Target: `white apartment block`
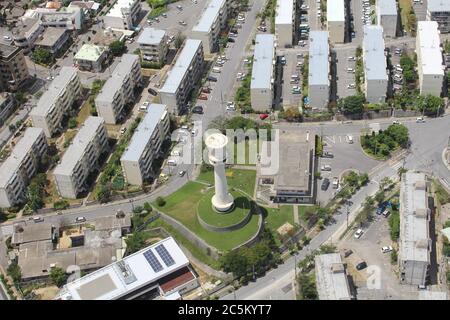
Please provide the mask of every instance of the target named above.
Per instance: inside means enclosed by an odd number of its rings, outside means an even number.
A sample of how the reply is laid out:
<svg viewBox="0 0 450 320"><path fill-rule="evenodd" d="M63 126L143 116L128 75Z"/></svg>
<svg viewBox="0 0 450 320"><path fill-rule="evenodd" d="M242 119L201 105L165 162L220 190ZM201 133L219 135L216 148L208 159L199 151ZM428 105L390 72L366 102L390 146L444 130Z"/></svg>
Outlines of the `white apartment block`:
<svg viewBox="0 0 450 320"><path fill-rule="evenodd" d="M450 1L446 0L428 0L427 15L427 21L435 21L438 23L438 27L441 33L450 33Z"/></svg>
<svg viewBox="0 0 450 320"><path fill-rule="evenodd" d="M77 7L64 7L60 9L38 8L30 9L26 11L22 19L37 19L42 26L49 27L54 27L65 28L69 30L81 30L83 26L84 20L84 16L81 8Z"/></svg>
<svg viewBox="0 0 450 320"><path fill-rule="evenodd" d="M329 58L330 54L329 41L329 33L326 31L311 31L309 41L310 45L309 50L309 61L308 90L309 105L313 109L326 109L328 105L330 97L330 81L329 77L330 71L330 63Z"/></svg>
<svg viewBox="0 0 450 320"><path fill-rule="evenodd" d="M316 285L317 290L320 300L349 300L353 298L351 292L349 284L345 266L339 253L332 253L328 254L315 255L315 263Z"/></svg>
<svg viewBox="0 0 450 320"><path fill-rule="evenodd" d="M102 21L103 19L104 28L108 28L126 30L133 30L137 25L137 21L141 8L140 0L117 0L111 9L103 16Z"/></svg>
<svg viewBox="0 0 450 320"><path fill-rule="evenodd" d="M46 153L47 147L47 143L43 129L30 127L25 130L24 135L15 146L10 155L3 163L0 167L0 207L3 208L11 207L25 201L26 199L26 189L30 181L36 173L39 167L42 156Z"/></svg>
<svg viewBox="0 0 450 320"><path fill-rule="evenodd" d="M143 60L161 64L165 61L168 50L168 42L167 32L164 30L152 28L144 28L143 32L142 32L137 41Z"/></svg>
<svg viewBox="0 0 450 320"><path fill-rule="evenodd" d="M443 64L443 59L440 44L440 33L438 29L438 23L434 21L419 21L418 24L416 39L416 47L420 94L422 95L431 94L437 96L441 95L443 87L445 66Z"/></svg>
<svg viewBox="0 0 450 320"><path fill-rule="evenodd" d="M123 111L124 107L129 103L134 102L134 92L137 87L141 86L142 77L141 73L140 60L138 55L130 54L123 54L119 63L114 70L111 76L105 83L95 100L95 105L99 116L103 118L107 124L114 124L121 120L124 116Z"/></svg>
<svg viewBox="0 0 450 320"><path fill-rule="evenodd" d="M287 46L291 46L293 42L293 38L295 27L295 10L296 0L278 0L276 4L275 25L275 34L277 47L281 48L285 48Z"/></svg>
<svg viewBox="0 0 450 320"><path fill-rule="evenodd" d="M67 116L69 111L77 100L80 99L82 87L76 68L64 66L61 69L59 73L50 84L48 90L44 92L35 106L30 113L33 126L38 127L43 129L47 137L53 136L56 132L60 132L62 128L61 124L64 117Z"/></svg>
<svg viewBox="0 0 450 320"><path fill-rule="evenodd" d="M156 104L150 104L148 108L145 116L137 128L132 137L129 145L121 158L121 163L124 175L126 179L127 183L134 185L142 185L144 181L153 175L152 166L153 160L161 156L160 151L163 142L168 137L170 124L169 114L166 105Z"/></svg>
<svg viewBox="0 0 450 320"><path fill-rule="evenodd" d="M332 1L327 1L327 29L329 33L329 38L331 43L344 43L345 39L346 24L345 5L345 0L334 0Z"/></svg>
<svg viewBox="0 0 450 320"><path fill-rule="evenodd" d="M178 56L175 63L172 67L167 76L162 87L159 91L160 95L161 103L166 105L171 113L178 115L186 110L190 93L196 84L200 79L202 72L204 60L202 41L195 39L187 39L184 44L184 46Z"/></svg>
<svg viewBox="0 0 450 320"><path fill-rule="evenodd" d="M100 117L89 116L74 138L69 147L64 154L60 162L55 169L53 173L58 191L61 197L75 199L82 192L87 190L86 181L90 173L98 168L98 161L101 155L108 150L108 139L104 120Z"/></svg>
<svg viewBox="0 0 450 320"><path fill-rule="evenodd" d="M227 0L211 0L206 6L199 20L192 29L191 38L201 40L203 45L204 52L207 54L217 51L219 48L219 40L221 31L226 27L227 19Z"/></svg>
<svg viewBox="0 0 450 320"><path fill-rule="evenodd" d="M377 0L376 4L377 24L383 27L384 36L392 38L396 37L397 30L398 16L397 4L395 0Z"/></svg>
<svg viewBox="0 0 450 320"><path fill-rule="evenodd" d="M362 45L363 55L364 72L365 80L364 85L366 100L370 103L382 103L386 101L388 82L387 61L385 53L385 43L383 37L383 29L381 26L373 25L365 25L364 28L363 47Z"/></svg>
<svg viewBox="0 0 450 320"><path fill-rule="evenodd" d="M275 36L272 34L257 34L255 42L253 61L250 89L251 105L253 110L258 111L267 111L271 109L273 104L274 86L274 76L275 54Z"/></svg>
<svg viewBox="0 0 450 320"><path fill-rule="evenodd" d="M402 283L414 285L425 285L427 281L430 260L431 240L429 232L430 216L430 210L428 207L426 175L423 173L409 171L402 175L400 190L400 229L399 252L398 256L400 272L400 279Z"/></svg>

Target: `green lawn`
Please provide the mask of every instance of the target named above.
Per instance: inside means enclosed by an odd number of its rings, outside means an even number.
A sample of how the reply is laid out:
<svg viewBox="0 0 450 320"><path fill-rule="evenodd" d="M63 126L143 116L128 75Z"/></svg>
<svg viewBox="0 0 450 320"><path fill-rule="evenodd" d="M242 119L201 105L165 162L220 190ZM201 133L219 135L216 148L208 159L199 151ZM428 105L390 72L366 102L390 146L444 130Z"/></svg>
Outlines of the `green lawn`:
<svg viewBox="0 0 450 320"><path fill-rule="evenodd" d="M289 205L284 205L286 206L281 206L280 209L272 208L264 208L267 212L267 214L265 218L266 224L267 227L276 232L277 229L285 223L288 222L292 225L294 225L293 208L293 207Z"/></svg>
<svg viewBox="0 0 450 320"><path fill-rule="evenodd" d="M256 171L254 170L227 169L226 171L228 186L240 189L245 192L251 196L253 196L254 191L255 187ZM214 182L214 178L213 171L206 171L208 172L203 172L199 175L198 180L213 184Z"/></svg>
<svg viewBox="0 0 450 320"><path fill-rule="evenodd" d="M304 221L306 224L308 221L308 216L310 216L316 212L317 208L316 206L299 206L298 209L299 219Z"/></svg>

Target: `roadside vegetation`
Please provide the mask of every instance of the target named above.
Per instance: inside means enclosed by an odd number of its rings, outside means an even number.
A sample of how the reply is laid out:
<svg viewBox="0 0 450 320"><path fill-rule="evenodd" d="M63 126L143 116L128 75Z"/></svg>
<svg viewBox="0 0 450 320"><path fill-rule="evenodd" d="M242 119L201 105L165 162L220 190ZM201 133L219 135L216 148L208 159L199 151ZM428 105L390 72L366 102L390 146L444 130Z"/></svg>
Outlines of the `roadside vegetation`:
<svg viewBox="0 0 450 320"><path fill-rule="evenodd" d="M416 28L417 18L416 18L414 10L412 6L412 1L410 0L399 0L399 6L401 18L401 21L403 29L409 33L409 35L414 37L416 34Z"/></svg>
<svg viewBox="0 0 450 320"><path fill-rule="evenodd" d="M390 157L392 152L400 148L407 148L409 141L408 129L404 125L398 124L394 124L389 126L386 130L380 130L378 133L372 132L372 134L367 134L361 137L361 145L364 151L369 155L374 157L378 159L384 160Z"/></svg>
<svg viewBox="0 0 450 320"><path fill-rule="evenodd" d="M53 63L54 62L54 58L52 54L49 50L44 48L39 47L35 49L31 55L32 60L36 63L47 67Z"/></svg>
<svg viewBox="0 0 450 320"><path fill-rule="evenodd" d="M344 98L337 101L337 109L345 115L349 115L360 114L364 111L365 96L361 94L356 94L358 95L349 96Z"/></svg>

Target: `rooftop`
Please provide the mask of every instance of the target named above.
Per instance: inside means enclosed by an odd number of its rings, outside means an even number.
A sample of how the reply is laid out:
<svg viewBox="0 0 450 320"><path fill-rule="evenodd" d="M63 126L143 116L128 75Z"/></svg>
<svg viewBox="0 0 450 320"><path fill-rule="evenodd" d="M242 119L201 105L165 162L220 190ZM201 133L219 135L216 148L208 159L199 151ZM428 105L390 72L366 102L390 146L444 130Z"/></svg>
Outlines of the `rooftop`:
<svg viewBox="0 0 450 320"><path fill-rule="evenodd" d="M329 254L315 255L316 281L316 285L320 300L348 300L352 298L346 272L339 253L333 253Z"/></svg>
<svg viewBox="0 0 450 320"><path fill-rule="evenodd" d="M363 51L364 65L366 80L387 80L388 77L386 69L387 67L387 62L385 54L385 43L383 37L383 29L381 26L373 25L365 25L364 28Z"/></svg>
<svg viewBox="0 0 450 320"><path fill-rule="evenodd" d="M48 223L36 223L32 222L32 223L28 225L18 224L14 226L14 232L11 241L12 244L19 244L31 242L47 240L51 240L52 236L52 224Z"/></svg>
<svg viewBox="0 0 450 320"><path fill-rule="evenodd" d="M200 18L197 23L192 30L194 32L210 32L213 24L215 22L219 15L221 8L226 4L226 0L211 0L207 5L204 10Z"/></svg>
<svg viewBox="0 0 450 320"><path fill-rule="evenodd" d="M282 24L293 24L292 19L293 21L294 7L294 1L292 0L278 0L276 6L275 25Z"/></svg>
<svg viewBox="0 0 450 320"><path fill-rule="evenodd" d="M137 0L117 0L113 7L108 11L107 16L122 17L122 10L130 9L132 6Z"/></svg>
<svg viewBox="0 0 450 320"><path fill-rule="evenodd" d="M163 86L160 90L160 92L171 93L175 93L180 85L187 72L190 65L196 55L197 51L202 44L201 40L191 39L186 39L184 46L179 55L175 63L169 72Z"/></svg>
<svg viewBox="0 0 450 320"><path fill-rule="evenodd" d="M395 0L379 0L377 1L378 7L378 15L397 15L397 4Z"/></svg>
<svg viewBox="0 0 450 320"><path fill-rule="evenodd" d="M106 49L105 47L89 44L84 44L77 53L73 59L80 60L92 61L94 62L98 60L102 55L105 51Z"/></svg>
<svg viewBox="0 0 450 320"><path fill-rule="evenodd" d="M335 0L331 1L327 1L327 21L345 21L345 4L344 0Z"/></svg>
<svg viewBox="0 0 450 320"><path fill-rule="evenodd" d="M53 27L46 27L44 31L41 36L42 38L38 40L35 44L39 46L43 46L50 47L54 46L59 40L60 38L64 36L67 30L63 28Z"/></svg>
<svg viewBox="0 0 450 320"><path fill-rule="evenodd" d="M435 21L419 21L417 31L417 37L419 44L415 49L421 53L417 53L421 56L420 62L421 62L422 73L425 74L444 75L444 71L441 48L440 43L441 45L438 27L438 23Z"/></svg>
<svg viewBox="0 0 450 320"><path fill-rule="evenodd" d="M164 30L152 28L144 28L142 32L137 41L137 43L147 45L159 45L164 38L166 34L166 31Z"/></svg>
<svg viewBox="0 0 450 320"><path fill-rule="evenodd" d="M271 88L273 79L273 73L275 53L275 36L271 34L257 34L255 43L254 52L251 83L251 89L258 88Z"/></svg>
<svg viewBox="0 0 450 320"><path fill-rule="evenodd" d="M428 0L428 10L431 12L445 12L450 11L450 1L446 0Z"/></svg>
<svg viewBox="0 0 450 320"><path fill-rule="evenodd" d="M329 44L328 39L329 33L326 31L311 31L310 34L309 62L309 85L328 85L329 81Z"/></svg>
<svg viewBox="0 0 450 320"><path fill-rule="evenodd" d="M12 54L19 50L18 47L10 45L4 44L5 43L0 43L0 52L1 58L5 59L9 59Z"/></svg>
<svg viewBox="0 0 450 320"><path fill-rule="evenodd" d="M125 214L125 216L121 218L119 218L115 216L110 216L97 218L95 221L95 229L96 231L109 230L120 228L126 228L131 227L131 219L129 214Z"/></svg>

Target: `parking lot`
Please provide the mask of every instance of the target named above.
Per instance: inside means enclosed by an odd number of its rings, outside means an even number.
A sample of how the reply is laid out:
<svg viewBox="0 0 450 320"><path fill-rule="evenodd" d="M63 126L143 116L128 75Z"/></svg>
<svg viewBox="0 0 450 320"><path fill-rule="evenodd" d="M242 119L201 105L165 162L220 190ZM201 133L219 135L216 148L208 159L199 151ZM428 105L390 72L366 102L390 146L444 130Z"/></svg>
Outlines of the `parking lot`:
<svg viewBox="0 0 450 320"><path fill-rule="evenodd" d="M309 52L305 49L300 50L288 50L284 51L284 56L286 59L286 63L283 68L282 96L282 100L281 102L284 108L289 107L297 107L302 98L302 81L301 66L304 62L304 58ZM296 88L300 89L298 92Z"/></svg>
<svg viewBox="0 0 450 320"><path fill-rule="evenodd" d="M355 76L354 72L349 72L348 69L350 68L355 71L355 61L349 61L349 57L355 57L356 51L353 46L348 48L344 47L336 48L336 56L337 78L337 94L338 98L344 98L348 96L355 95L356 93L355 80Z"/></svg>

